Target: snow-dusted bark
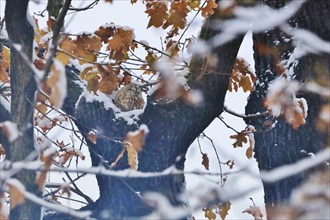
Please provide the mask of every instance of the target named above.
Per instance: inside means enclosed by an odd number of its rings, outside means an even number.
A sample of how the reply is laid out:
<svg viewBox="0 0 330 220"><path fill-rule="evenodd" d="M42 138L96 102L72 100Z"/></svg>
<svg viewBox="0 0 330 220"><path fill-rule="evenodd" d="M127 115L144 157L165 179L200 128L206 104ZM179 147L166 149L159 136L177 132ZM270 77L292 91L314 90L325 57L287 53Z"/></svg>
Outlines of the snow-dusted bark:
<svg viewBox="0 0 330 220"><path fill-rule="evenodd" d="M20 133L17 139L16 139L6 146L6 159L13 161L23 161L30 153L34 151L33 128L33 110L34 96L36 89L36 84L32 71L24 58L31 60L33 51L32 44L34 33L33 29L27 19L27 10L28 0L13 0L11 1L7 1L5 11L6 25L10 42L16 45L15 47L11 47L11 61L12 65L10 67L11 89L11 110L10 117L13 123L15 123ZM29 201L12 209L10 213L10 219L40 219L40 206L39 206ZM23 183L28 191L38 196L41 196L41 192L35 182L35 172L21 172L14 176Z"/></svg>
<svg viewBox="0 0 330 220"><path fill-rule="evenodd" d="M329 1L324 1L308 1L304 3L302 7L294 17L290 19L289 24L294 28L292 32L288 32L285 26L269 30L263 33L254 34L255 67L258 80L255 91L250 95L246 110L246 114L264 111L263 101L266 96L266 92L270 83L285 69L285 74L288 80L293 78L301 82L312 79L321 80L317 68L322 68L326 71L320 74L324 74L322 83L329 84L329 55L323 51L319 51L315 54L308 53L294 60L295 52L301 45L298 41L297 36L289 34L296 33L297 28L310 32L324 41L310 41L309 44L315 44L319 42L329 42L330 24L327 14L330 8ZM255 156L261 170L270 170L282 165L294 163L302 158L307 157L309 152L315 152L323 148L326 143L326 134L322 134L316 128L315 121L318 116L322 100L319 96L298 91L297 98L302 97L306 99L308 104L308 115L306 119L306 124L296 130L282 119L273 119L272 116L261 118L255 118L248 121L248 123L253 124L259 132L255 133L256 146L255 151ZM266 205L275 205L287 201L293 189L301 183L305 178L305 173L297 173L297 175L271 183L270 182L264 183ZM283 7L285 1L263 1L273 7ZM267 47L271 53L265 53ZM273 126L269 126L269 122L273 122Z"/></svg>

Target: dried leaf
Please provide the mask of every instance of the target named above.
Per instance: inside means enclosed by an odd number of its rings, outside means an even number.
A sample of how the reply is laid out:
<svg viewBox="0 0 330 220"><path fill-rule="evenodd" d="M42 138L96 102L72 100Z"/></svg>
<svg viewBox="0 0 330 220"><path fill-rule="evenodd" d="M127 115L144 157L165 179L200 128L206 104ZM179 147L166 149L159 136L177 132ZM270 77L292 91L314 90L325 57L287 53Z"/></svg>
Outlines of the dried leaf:
<svg viewBox="0 0 330 220"><path fill-rule="evenodd" d="M0 132L6 136L9 142L12 142L18 138L21 133L18 130L17 125L14 123L10 121L3 121L5 122L0 122Z"/></svg>
<svg viewBox="0 0 330 220"><path fill-rule="evenodd" d="M2 144L0 142L0 156L6 155L5 149L4 148Z"/></svg>
<svg viewBox="0 0 330 220"><path fill-rule="evenodd" d="M227 167L228 165L231 170L235 164L234 160L228 160L226 163Z"/></svg>
<svg viewBox="0 0 330 220"><path fill-rule="evenodd" d="M177 2L172 2L169 16L166 21L163 25L163 29L165 29L170 26L173 26L173 29L184 29L187 21L186 16L187 18L188 13L190 10L186 1L175 1Z"/></svg>
<svg viewBox="0 0 330 220"><path fill-rule="evenodd" d="M229 91L233 91L233 90L237 92L239 87L241 87L242 88L244 92L250 91L251 93L254 89L254 86L253 86L256 81L256 78L254 74L249 68L250 64L242 58L236 58L234 66L232 72L228 89Z"/></svg>
<svg viewBox="0 0 330 220"><path fill-rule="evenodd" d="M60 154L58 162L62 165L64 165L70 158L74 156L77 157L82 158L80 159L85 160L85 157L82 152L78 149L71 147L67 147L63 149L66 150Z"/></svg>
<svg viewBox="0 0 330 220"><path fill-rule="evenodd" d="M113 23L109 23L111 24L106 27L102 26L100 26L98 30L94 32L94 34L100 37L102 42L107 43L109 38L112 36L113 36L115 29L115 25Z"/></svg>
<svg viewBox="0 0 330 220"><path fill-rule="evenodd" d="M77 48L77 45L75 41L74 41L69 37L68 37L64 39L59 46L60 48L57 53L56 55L56 59L58 59L63 65L67 65L70 61L71 56L69 55L74 55Z"/></svg>
<svg viewBox="0 0 330 220"><path fill-rule="evenodd" d="M118 90L118 86L117 82L114 77L109 77L111 76L102 78L100 82L99 81L99 85L98 87L101 92L106 94L110 94L114 91Z"/></svg>
<svg viewBox="0 0 330 220"><path fill-rule="evenodd" d="M133 145L129 144L126 144L126 148L128 157L128 163L131 168L131 169L136 170L137 170L138 166L138 154L136 150L134 149Z"/></svg>
<svg viewBox="0 0 330 220"><path fill-rule="evenodd" d="M49 169L53 162L53 158L59 154L56 152L46 155L45 155L44 151L42 151L40 157L40 159L43 163L44 161L43 169L45 169L41 171L37 174L36 179L35 181L37 185L38 185L40 190L43 190L45 182L47 177L47 173Z"/></svg>
<svg viewBox="0 0 330 220"><path fill-rule="evenodd" d="M10 58L10 49L8 47L4 46L2 48L2 52L0 54L0 81L3 82L8 82L9 80L9 74Z"/></svg>
<svg viewBox="0 0 330 220"><path fill-rule="evenodd" d="M123 74L124 76L120 82L120 84L127 85L131 83L132 79L131 75L127 72L124 72Z"/></svg>
<svg viewBox="0 0 330 220"><path fill-rule="evenodd" d="M248 147L246 151L246 155L248 159L251 159L253 156L253 148L252 147Z"/></svg>
<svg viewBox="0 0 330 220"><path fill-rule="evenodd" d="M8 187L9 185L10 203L10 209L12 209L18 205L24 203L25 201L25 194L24 196L25 189L24 185L19 181L16 179L11 179L7 181Z"/></svg>
<svg viewBox="0 0 330 220"><path fill-rule="evenodd" d="M247 213L252 215L255 219L256 220L261 220L263 216L263 214L261 212L259 207L257 206L250 206L250 208L244 210L242 213Z"/></svg>
<svg viewBox="0 0 330 220"><path fill-rule="evenodd" d="M147 16L150 17L147 27L148 28L152 26L157 27L155 28L162 26L165 21L167 20L168 16L167 10L167 6L166 2L162 1L151 1L153 2L148 2L146 5L146 9L145 13L149 15Z"/></svg>
<svg viewBox="0 0 330 220"><path fill-rule="evenodd" d="M133 37L133 30L130 29L118 28L116 33L113 36L108 42L108 46L107 49L110 50L121 51L121 50L129 48L130 43L131 44Z"/></svg>
<svg viewBox="0 0 330 220"><path fill-rule="evenodd" d="M126 148L128 155L128 163L132 169L137 170L138 164L138 152L142 151L142 147L143 147L146 135L150 132L149 131L146 125L141 125L139 129L139 130L132 132L128 132L123 142Z"/></svg>
<svg viewBox="0 0 330 220"><path fill-rule="evenodd" d="M90 131L87 136L88 137L86 138L94 144L96 144L97 137L95 131Z"/></svg>
<svg viewBox="0 0 330 220"><path fill-rule="evenodd" d="M229 200L228 202L223 203L219 205L219 210L220 210L219 214L222 220L226 220L225 219L228 214L229 209L230 211L231 205L232 204Z"/></svg>
<svg viewBox="0 0 330 220"><path fill-rule="evenodd" d="M286 120L289 124L291 124L294 129L298 129L300 126L305 124L306 122L305 120L307 116L307 103L305 99L304 98L300 98L300 99L295 98L294 100L293 98L293 103L290 107L285 109L284 113Z"/></svg>
<svg viewBox="0 0 330 220"><path fill-rule="evenodd" d="M48 78L46 82L46 86L50 89L49 100L54 106L59 108L62 107L65 98L67 94L66 93L66 85L67 81L66 80L65 69L62 63L55 59L53 64L51 68L51 73Z"/></svg>
<svg viewBox="0 0 330 220"><path fill-rule="evenodd" d="M250 125L248 125L248 127L246 129L247 135L249 139L249 146L246 151L246 155L248 159L251 159L253 155L253 151L255 147L255 142L254 133L253 133L255 130L254 126Z"/></svg>
<svg viewBox="0 0 330 220"><path fill-rule="evenodd" d="M216 2L214 1L216 0L207 0L207 2L206 6L200 9L201 11L202 16L204 17L208 17L210 15L214 14L214 8L215 10L218 6Z"/></svg>
<svg viewBox="0 0 330 220"><path fill-rule="evenodd" d="M10 214L6 212L6 208L7 208L5 204L6 198L5 194L6 193L2 192L0 194L0 220L9 220L9 216L7 215Z"/></svg>
<svg viewBox="0 0 330 220"><path fill-rule="evenodd" d="M132 145L133 149L134 149L138 152L141 152L145 141L146 135L147 135L149 131L146 125L141 125L139 129L139 130L132 132L128 132L123 142L125 144L129 143L128 144Z"/></svg>
<svg viewBox="0 0 330 220"><path fill-rule="evenodd" d="M231 135L230 138L232 139L236 139L236 140L233 144L234 148L239 147L243 147L243 143L247 143L247 137L245 132L244 131L235 135Z"/></svg>
<svg viewBox="0 0 330 220"><path fill-rule="evenodd" d="M201 164L206 168L204 169L209 170L209 159L207 154L206 153L202 153L202 163Z"/></svg>
<svg viewBox="0 0 330 220"><path fill-rule="evenodd" d="M204 213L204 217L205 217L209 220L214 220L216 219L216 215L213 211L212 208L207 208L209 207L203 209Z"/></svg>

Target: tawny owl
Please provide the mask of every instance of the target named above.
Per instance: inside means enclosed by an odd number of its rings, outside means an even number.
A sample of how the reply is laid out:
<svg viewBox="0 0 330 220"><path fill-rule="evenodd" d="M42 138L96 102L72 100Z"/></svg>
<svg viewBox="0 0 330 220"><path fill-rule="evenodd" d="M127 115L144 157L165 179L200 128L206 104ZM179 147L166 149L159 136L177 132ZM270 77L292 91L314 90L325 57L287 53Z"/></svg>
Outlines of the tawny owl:
<svg viewBox="0 0 330 220"><path fill-rule="evenodd" d="M131 84L126 85L120 89L114 99L114 104L123 111L130 111L136 109L142 109L144 105L144 100L142 96L142 92L140 87L134 84L130 83Z"/></svg>

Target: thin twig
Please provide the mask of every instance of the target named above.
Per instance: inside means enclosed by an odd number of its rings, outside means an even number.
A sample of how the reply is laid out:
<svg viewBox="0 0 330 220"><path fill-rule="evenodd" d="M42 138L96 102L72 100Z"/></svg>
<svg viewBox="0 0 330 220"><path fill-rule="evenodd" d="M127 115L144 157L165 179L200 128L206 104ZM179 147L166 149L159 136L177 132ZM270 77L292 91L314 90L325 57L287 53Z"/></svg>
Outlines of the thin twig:
<svg viewBox="0 0 330 220"><path fill-rule="evenodd" d="M61 10L57 20L53 28L53 36L52 43L50 47L48 59L45 65L44 72L44 76L42 81L45 81L47 78L51 67L54 61L55 60L53 60L56 54L57 50L57 46L59 42L60 35L60 31L63 26L64 22L64 19L69 8L72 0L66 0Z"/></svg>
<svg viewBox="0 0 330 220"><path fill-rule="evenodd" d="M269 113L270 112L266 111L262 113L258 113L246 115L237 113L230 109L229 110L227 106L224 106L223 110L232 115L236 116L240 118L247 119L247 118L262 117L268 115Z"/></svg>
<svg viewBox="0 0 330 220"><path fill-rule="evenodd" d="M90 9L91 9L96 6L99 2L99 0L96 0L94 1L88 5L84 7L80 8L76 8L72 7L69 8L70 11L84 11Z"/></svg>
<svg viewBox="0 0 330 220"><path fill-rule="evenodd" d="M219 116L216 117L228 128L232 130L238 134L241 132L239 132L235 129L227 124L224 120L222 120L224 119Z"/></svg>
<svg viewBox="0 0 330 220"><path fill-rule="evenodd" d="M220 159L219 155L212 139L203 132L202 134L204 138L205 137L210 141L216 155L219 167L220 177L220 185L222 186L224 185L223 176L222 168L221 164L223 164Z"/></svg>

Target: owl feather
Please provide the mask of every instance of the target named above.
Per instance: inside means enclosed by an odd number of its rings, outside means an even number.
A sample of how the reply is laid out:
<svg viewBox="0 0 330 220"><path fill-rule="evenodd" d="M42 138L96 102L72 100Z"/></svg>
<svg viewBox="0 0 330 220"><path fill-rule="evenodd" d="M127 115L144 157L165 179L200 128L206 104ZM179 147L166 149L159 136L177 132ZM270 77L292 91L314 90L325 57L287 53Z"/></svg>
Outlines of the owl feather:
<svg viewBox="0 0 330 220"><path fill-rule="evenodd" d="M134 84L130 83L131 84L126 85L119 90L114 99L114 103L117 107L123 111L130 111L136 109L142 109L145 103L143 98L142 95L142 91L140 87Z"/></svg>

